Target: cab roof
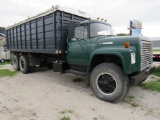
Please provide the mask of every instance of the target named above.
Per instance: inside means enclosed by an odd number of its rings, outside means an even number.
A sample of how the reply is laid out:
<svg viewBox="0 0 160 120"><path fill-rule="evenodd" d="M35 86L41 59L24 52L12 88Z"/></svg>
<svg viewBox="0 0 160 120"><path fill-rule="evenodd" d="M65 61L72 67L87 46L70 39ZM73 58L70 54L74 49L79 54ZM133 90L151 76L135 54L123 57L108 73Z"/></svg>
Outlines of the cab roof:
<svg viewBox="0 0 160 120"><path fill-rule="evenodd" d="M110 26L112 25L110 23L99 20L94 19L92 20L87 20L78 22L77 25L79 24L80 25L93 23L99 23L106 24Z"/></svg>

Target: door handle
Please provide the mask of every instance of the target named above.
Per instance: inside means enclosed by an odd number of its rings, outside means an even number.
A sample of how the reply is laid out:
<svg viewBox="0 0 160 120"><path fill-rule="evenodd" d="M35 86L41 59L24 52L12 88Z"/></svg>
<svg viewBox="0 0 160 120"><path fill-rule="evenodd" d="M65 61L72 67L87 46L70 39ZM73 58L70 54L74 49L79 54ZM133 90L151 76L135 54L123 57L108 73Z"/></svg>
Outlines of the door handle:
<svg viewBox="0 0 160 120"><path fill-rule="evenodd" d="M68 45L70 45L68 41L69 37L67 37L67 41Z"/></svg>

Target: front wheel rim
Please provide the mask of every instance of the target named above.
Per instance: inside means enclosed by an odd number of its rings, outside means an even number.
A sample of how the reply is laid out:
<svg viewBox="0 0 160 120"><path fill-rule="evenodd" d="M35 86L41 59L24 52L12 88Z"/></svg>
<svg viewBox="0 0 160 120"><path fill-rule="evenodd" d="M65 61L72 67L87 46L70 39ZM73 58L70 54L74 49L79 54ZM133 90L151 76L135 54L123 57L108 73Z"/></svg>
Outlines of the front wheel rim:
<svg viewBox="0 0 160 120"><path fill-rule="evenodd" d="M117 81L111 74L107 73L102 73L104 74L100 74L97 79L97 86L101 93L105 94L106 95L111 95L115 93L117 89Z"/></svg>

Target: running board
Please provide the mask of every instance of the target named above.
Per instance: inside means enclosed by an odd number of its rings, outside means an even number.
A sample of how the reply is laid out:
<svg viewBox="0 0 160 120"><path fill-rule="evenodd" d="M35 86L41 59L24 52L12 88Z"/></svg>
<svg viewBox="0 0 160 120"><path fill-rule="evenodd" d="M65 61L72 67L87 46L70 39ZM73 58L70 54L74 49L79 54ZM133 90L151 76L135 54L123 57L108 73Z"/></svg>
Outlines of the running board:
<svg viewBox="0 0 160 120"><path fill-rule="evenodd" d="M71 73L83 76L86 76L86 72L82 72L73 70L66 70L65 72Z"/></svg>

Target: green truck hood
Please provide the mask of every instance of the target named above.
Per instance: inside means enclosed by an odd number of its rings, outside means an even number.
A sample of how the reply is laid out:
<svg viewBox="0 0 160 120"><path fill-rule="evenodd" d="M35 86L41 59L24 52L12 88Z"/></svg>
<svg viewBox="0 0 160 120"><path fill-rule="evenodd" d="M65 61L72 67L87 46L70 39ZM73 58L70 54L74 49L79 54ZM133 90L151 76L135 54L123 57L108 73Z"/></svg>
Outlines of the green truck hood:
<svg viewBox="0 0 160 120"><path fill-rule="evenodd" d="M141 41L143 40L148 41L149 39L149 38L141 36L142 37L125 36L119 36L121 37L113 36L106 37L108 36L104 37L98 37L93 40L91 44L95 46L90 48L90 58L92 58L96 55L101 54L105 55L109 55L109 54L118 56L120 58L123 65L124 72L128 74L132 73L136 71L141 71ZM136 62L135 64L131 64L131 52L135 52L136 56ZM125 48L124 45L125 42L129 42L130 43L130 47L129 48Z"/></svg>
<svg viewBox="0 0 160 120"><path fill-rule="evenodd" d="M138 37L128 36L119 36L121 37L114 36L116 37L110 36L112 37L101 37L97 38L96 42L96 46L97 48L100 47L114 47L112 46L117 47L124 47L124 43L126 42L130 42L131 47L132 46L136 46L140 44L141 40L148 40L146 41L150 40L149 38L141 36L141 37L136 36Z"/></svg>

